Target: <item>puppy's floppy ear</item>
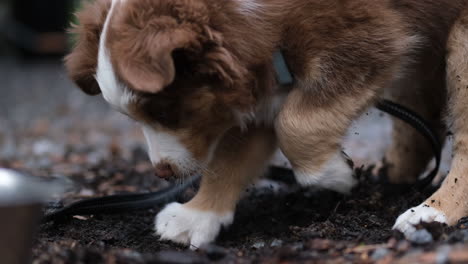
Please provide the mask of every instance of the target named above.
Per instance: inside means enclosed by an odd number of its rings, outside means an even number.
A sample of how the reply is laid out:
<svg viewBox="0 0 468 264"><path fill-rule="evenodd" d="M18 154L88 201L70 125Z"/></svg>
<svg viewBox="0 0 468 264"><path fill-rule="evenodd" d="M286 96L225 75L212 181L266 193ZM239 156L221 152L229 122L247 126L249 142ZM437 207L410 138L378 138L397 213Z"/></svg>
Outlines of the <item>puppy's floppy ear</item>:
<svg viewBox="0 0 468 264"><path fill-rule="evenodd" d="M87 2L81 11L76 14L79 24L80 25L73 25L70 31L77 39L76 45L70 54L64 59L67 72L71 80L73 80L86 94L95 95L101 93L101 91L95 77L97 65L100 35L108 12L110 8L111 2L108 0L98 0L94 2Z"/></svg>
<svg viewBox="0 0 468 264"><path fill-rule="evenodd" d="M100 88L94 76L95 72L95 65L86 61L82 59L83 55L86 52L76 50L65 58L65 63L68 73L70 79L74 81L77 86L84 92L90 95L96 95L101 93Z"/></svg>
<svg viewBox="0 0 468 264"><path fill-rule="evenodd" d="M119 58L116 62L119 75L126 82L134 89L138 91L150 93L158 93L175 80L176 70L174 63L173 54L174 50L187 49L195 45L199 45L196 40L196 35L193 31L182 28L178 28L165 32L154 32L149 34L139 33L146 35L140 40L136 40L127 43L126 47L122 46L127 42L123 41L116 44L114 51L119 52ZM130 47L128 43L133 43Z"/></svg>

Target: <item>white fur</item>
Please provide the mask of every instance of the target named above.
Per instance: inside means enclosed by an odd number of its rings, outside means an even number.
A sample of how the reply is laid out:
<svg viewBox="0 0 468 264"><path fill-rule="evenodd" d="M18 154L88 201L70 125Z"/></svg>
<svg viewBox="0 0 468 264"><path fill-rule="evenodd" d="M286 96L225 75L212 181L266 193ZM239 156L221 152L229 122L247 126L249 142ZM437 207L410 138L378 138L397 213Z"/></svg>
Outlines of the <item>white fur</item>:
<svg viewBox="0 0 468 264"><path fill-rule="evenodd" d="M416 231L415 225L417 225L423 222L434 222L447 223L447 220L445 214L438 210L424 203L407 211L399 216L393 228L402 232L407 237L412 233Z"/></svg>
<svg viewBox="0 0 468 264"><path fill-rule="evenodd" d="M353 178L354 172L353 170L345 160L340 152L335 155L325 164L321 170L317 172L313 172L307 171L303 169L298 169L294 168L295 177L299 183L303 186L312 186L336 191L341 193L348 194L351 190L357 183L357 181L354 176Z"/></svg>
<svg viewBox="0 0 468 264"><path fill-rule="evenodd" d="M190 245L190 249L196 249L215 240L220 231L222 226L229 226L233 221L233 213L228 213L224 215L219 215L212 212L205 212L192 209L178 203L171 203L164 208L156 217L155 224L156 234L160 236L162 240L167 240L186 245Z"/></svg>
<svg viewBox="0 0 468 264"><path fill-rule="evenodd" d="M107 34L110 20L114 11L117 2L125 0L113 0L111 7L104 24L100 39L97 68L95 79L96 78L105 100L119 111L123 112L127 112L127 105L133 100L133 96L127 87L117 80L115 72L113 68L108 50L106 47Z"/></svg>
<svg viewBox="0 0 468 264"><path fill-rule="evenodd" d="M184 173L188 173L194 171L193 160L194 160L191 154L179 141L175 136L165 132L157 131L145 125L142 129L147 142L148 147L148 151L150 158L151 162L155 165L163 161L168 161L177 166L178 170Z"/></svg>

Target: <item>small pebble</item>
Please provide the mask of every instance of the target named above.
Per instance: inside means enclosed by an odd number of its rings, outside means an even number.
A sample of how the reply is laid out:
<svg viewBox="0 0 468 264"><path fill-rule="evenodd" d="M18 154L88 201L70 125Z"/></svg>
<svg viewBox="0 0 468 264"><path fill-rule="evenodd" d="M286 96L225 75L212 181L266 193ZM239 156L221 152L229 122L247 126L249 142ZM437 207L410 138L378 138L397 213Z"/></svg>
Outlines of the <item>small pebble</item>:
<svg viewBox="0 0 468 264"><path fill-rule="evenodd" d="M295 251L299 251L304 249L304 244L299 242L295 243L290 246L291 249Z"/></svg>
<svg viewBox="0 0 468 264"><path fill-rule="evenodd" d="M413 243L420 245L428 244L432 242L433 242L433 238L431 234L426 230L424 229L420 229L422 230L418 230L410 234L407 238L407 239Z"/></svg>
<svg viewBox="0 0 468 264"><path fill-rule="evenodd" d="M276 239L272 241L270 245L272 247L279 247L283 245L283 241L278 239Z"/></svg>
<svg viewBox="0 0 468 264"><path fill-rule="evenodd" d="M373 253L371 257L374 261L377 261L386 257L390 252L387 248L377 248Z"/></svg>
<svg viewBox="0 0 468 264"><path fill-rule="evenodd" d="M265 242L261 241L259 242L257 242L252 245L252 248L256 249L260 249L265 247Z"/></svg>
<svg viewBox="0 0 468 264"><path fill-rule="evenodd" d="M468 230L466 229L462 230L457 230L453 232L453 233L449 235L448 241L452 243L461 242L468 242Z"/></svg>

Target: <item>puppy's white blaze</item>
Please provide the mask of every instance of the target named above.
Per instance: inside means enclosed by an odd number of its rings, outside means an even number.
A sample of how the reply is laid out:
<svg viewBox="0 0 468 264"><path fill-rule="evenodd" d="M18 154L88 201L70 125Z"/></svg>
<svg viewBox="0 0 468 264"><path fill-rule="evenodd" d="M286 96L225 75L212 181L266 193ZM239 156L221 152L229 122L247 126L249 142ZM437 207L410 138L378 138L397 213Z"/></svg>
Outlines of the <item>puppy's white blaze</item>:
<svg viewBox="0 0 468 264"><path fill-rule="evenodd" d="M190 208L178 203L172 203L167 206L156 216L155 223L155 228L156 232L163 240L167 240L186 245L190 245L190 249L196 249L215 240L221 229L221 227L230 225L233 221L233 214L232 212L221 215L214 212L206 211L201 211Z"/></svg>
<svg viewBox="0 0 468 264"><path fill-rule="evenodd" d="M119 111L126 112L127 106L133 97L125 85L118 81L112 64L106 44L108 30L109 24L117 2L125 0L113 0L110 9L106 18L100 38L99 47L97 69L95 77L99 85L105 100Z"/></svg>
<svg viewBox="0 0 468 264"><path fill-rule="evenodd" d="M444 213L424 203L408 210L406 212L399 216L393 228L405 234L406 237L410 236L413 232L417 231L415 226L423 222L434 222L447 223L447 219Z"/></svg>
<svg viewBox="0 0 468 264"><path fill-rule="evenodd" d="M190 168L191 162L193 159L191 154L179 141L176 137L170 134L162 132L158 132L151 128L146 126L145 125L142 129L147 142L149 155L152 163L157 164L163 160L167 160L173 163L181 170L191 170L194 168Z"/></svg>
<svg viewBox="0 0 468 264"><path fill-rule="evenodd" d="M295 177L299 183L303 186L313 186L327 189L336 191L341 193L348 194L351 190L357 183L357 180L353 177L354 171L348 164L345 160L340 151L332 157L323 167L320 171L313 172L302 168L294 168Z"/></svg>

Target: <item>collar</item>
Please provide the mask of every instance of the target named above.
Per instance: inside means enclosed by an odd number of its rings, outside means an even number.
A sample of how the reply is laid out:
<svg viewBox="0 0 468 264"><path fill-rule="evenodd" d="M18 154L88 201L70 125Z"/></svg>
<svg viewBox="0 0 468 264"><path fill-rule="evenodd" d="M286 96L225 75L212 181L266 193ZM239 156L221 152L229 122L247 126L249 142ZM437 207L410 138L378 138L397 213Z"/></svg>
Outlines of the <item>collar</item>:
<svg viewBox="0 0 468 264"><path fill-rule="evenodd" d="M274 52L273 57L273 63L276 74L276 76L277 80L280 85L290 85L294 83L294 79L293 75L290 70L281 50L278 50Z"/></svg>

